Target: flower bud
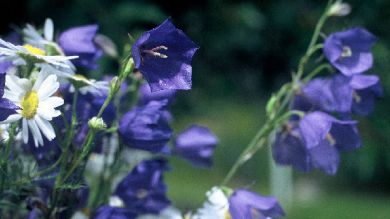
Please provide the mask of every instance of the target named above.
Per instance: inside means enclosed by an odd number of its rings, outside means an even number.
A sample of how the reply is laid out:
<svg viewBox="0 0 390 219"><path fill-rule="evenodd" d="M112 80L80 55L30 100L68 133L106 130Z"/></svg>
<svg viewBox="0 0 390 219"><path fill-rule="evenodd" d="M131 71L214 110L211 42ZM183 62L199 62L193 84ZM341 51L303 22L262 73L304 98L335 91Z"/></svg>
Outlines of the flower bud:
<svg viewBox="0 0 390 219"><path fill-rule="evenodd" d="M92 118L88 121L88 123L89 127L94 130L99 131L97 130L102 130L107 128L107 126L102 118L94 117Z"/></svg>
<svg viewBox="0 0 390 219"><path fill-rule="evenodd" d="M344 16L348 15L351 11L351 7L348 3L344 3L341 1L336 1L330 8L328 12L328 15L331 16Z"/></svg>

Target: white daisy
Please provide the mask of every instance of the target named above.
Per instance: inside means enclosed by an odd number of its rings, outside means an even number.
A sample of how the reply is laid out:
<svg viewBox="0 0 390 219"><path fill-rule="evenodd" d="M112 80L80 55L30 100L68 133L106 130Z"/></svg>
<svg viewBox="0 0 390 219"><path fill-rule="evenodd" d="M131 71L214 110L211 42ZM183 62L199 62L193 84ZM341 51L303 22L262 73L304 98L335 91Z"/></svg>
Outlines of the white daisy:
<svg viewBox="0 0 390 219"><path fill-rule="evenodd" d="M12 75L6 75L6 79L4 97L12 101L16 105L22 109L16 111L17 113L9 116L6 120L0 123L10 123L22 119L22 136L24 143L28 143L29 134L29 130L31 131L34 141L36 147L43 144L43 139L42 134L50 141L56 137L55 132L50 122L53 118L58 116L62 113L54 108L63 105L64 101L62 98L55 96L51 96L59 89L59 84L57 80L57 76L53 74L48 75L42 71L37 74L36 80L30 80Z"/></svg>
<svg viewBox="0 0 390 219"><path fill-rule="evenodd" d="M0 39L0 56L1 54L0 61L12 61L14 65L26 65L26 59L33 60L37 63L42 62L48 63L55 66L72 69L74 66L70 64L69 60L74 59L79 57L77 56L61 56L63 55L50 56L46 55L46 50L33 46L29 44L26 44L22 46L18 46Z"/></svg>
<svg viewBox="0 0 390 219"><path fill-rule="evenodd" d="M221 189L217 187L213 187L211 190L206 193L208 199L204 204L202 208L198 209L196 213L193 215L189 217L192 219L230 219L228 198L225 195Z"/></svg>
<svg viewBox="0 0 390 219"><path fill-rule="evenodd" d="M89 79L82 75L76 74L70 78L70 79L79 84L79 89L80 93L84 95L88 93L90 93L96 96L103 96L107 94L110 88L110 82L106 81L97 81L93 79ZM71 86L71 92L74 92L75 88Z"/></svg>

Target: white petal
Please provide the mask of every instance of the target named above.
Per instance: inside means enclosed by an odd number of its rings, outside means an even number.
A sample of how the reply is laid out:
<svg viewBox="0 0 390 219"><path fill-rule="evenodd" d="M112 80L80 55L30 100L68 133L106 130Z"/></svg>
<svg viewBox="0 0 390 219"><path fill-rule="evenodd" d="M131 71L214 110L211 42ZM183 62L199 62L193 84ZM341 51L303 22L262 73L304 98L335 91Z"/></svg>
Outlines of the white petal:
<svg viewBox="0 0 390 219"><path fill-rule="evenodd" d="M59 87L59 83L57 81L57 76L53 74L51 74L43 81L37 92L40 100L42 100L41 101L46 99L52 95L57 91Z"/></svg>
<svg viewBox="0 0 390 219"><path fill-rule="evenodd" d="M52 97L50 97L45 100L43 100L43 101L39 103L44 105L41 106L56 108L54 107L56 107L60 106L64 104L64 100L60 97L54 96Z"/></svg>
<svg viewBox="0 0 390 219"><path fill-rule="evenodd" d="M5 86L11 90L13 92L19 93L23 91L21 90L24 90L22 86L20 86L18 82L19 82L20 78L16 76L12 75L8 75L7 73L6 77L6 81Z"/></svg>
<svg viewBox="0 0 390 219"><path fill-rule="evenodd" d="M43 139L40 131L34 119L30 119L32 120L27 120L29 126L33 136L35 145L37 148L39 145L43 145Z"/></svg>
<svg viewBox="0 0 390 219"><path fill-rule="evenodd" d="M25 119L23 119L22 122L22 133L23 141L26 145L28 142L28 138L29 136L27 124L27 120Z"/></svg>
<svg viewBox="0 0 390 219"><path fill-rule="evenodd" d="M35 118L34 118L38 126L42 132L50 142L52 140L56 137L55 132L52 126L47 120L41 119L42 118L38 115L36 115Z"/></svg>
<svg viewBox="0 0 390 219"><path fill-rule="evenodd" d="M6 120L0 122L0 124L3 124L15 122L22 118L23 117L19 114L13 114L9 116L8 116Z"/></svg>
<svg viewBox="0 0 390 219"><path fill-rule="evenodd" d="M49 18L47 18L44 25L44 35L45 39L49 41L53 41L53 37L54 27L53 21Z"/></svg>
<svg viewBox="0 0 390 219"><path fill-rule="evenodd" d="M51 121L53 117L57 117L54 115L56 115L55 110L53 108L49 108L41 107L41 106L37 108L37 114L46 120Z"/></svg>

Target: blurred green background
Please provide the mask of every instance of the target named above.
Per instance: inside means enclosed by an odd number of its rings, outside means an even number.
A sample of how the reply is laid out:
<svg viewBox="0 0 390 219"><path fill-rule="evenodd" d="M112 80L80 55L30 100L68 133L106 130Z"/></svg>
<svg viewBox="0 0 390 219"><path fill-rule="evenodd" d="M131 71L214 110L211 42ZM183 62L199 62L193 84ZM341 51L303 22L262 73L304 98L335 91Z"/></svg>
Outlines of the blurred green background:
<svg viewBox="0 0 390 219"><path fill-rule="evenodd" d="M154 27L170 16L176 25L182 29L201 47L193 62L193 89L188 92L179 92L179 96L172 110L175 116L174 127L179 131L192 123L196 123L209 126L221 139L215 155L214 168L209 170L194 168L180 159L172 158L173 171L166 175L170 196L175 204L183 210L198 208L205 199L205 192L214 185L219 184L239 154L261 125L264 118L264 104L271 93L277 90L282 84L290 79L290 73L296 68L298 60L305 50L317 20L327 1L313 0L256 0L249 1L227 0L208 0L168 1L160 0L140 1L118 0L15 0L7 2L2 11L13 12L8 15L3 13L0 23L0 33L5 34L12 29L13 25L20 26L28 22L41 26L47 16L53 19L57 29L63 30L72 26L94 23L100 24L100 31L113 39L120 47L128 40L127 32L136 38L144 31ZM372 72L380 75L386 95L378 101L376 111L369 117L359 119L359 127L364 140L364 147L359 150L342 156L342 162L336 177L330 177L318 172L306 174L294 173L294 197L292 207L287 210L288 218L390 218L390 105L389 91L390 87L390 20L389 16L390 0L350 0L353 11L347 18L331 18L324 29L324 34L354 26L363 26L378 36L379 40L374 49L375 66ZM270 194L268 152L264 149L241 169L232 186L249 187L265 194ZM112 73L109 65L105 65L104 71Z"/></svg>

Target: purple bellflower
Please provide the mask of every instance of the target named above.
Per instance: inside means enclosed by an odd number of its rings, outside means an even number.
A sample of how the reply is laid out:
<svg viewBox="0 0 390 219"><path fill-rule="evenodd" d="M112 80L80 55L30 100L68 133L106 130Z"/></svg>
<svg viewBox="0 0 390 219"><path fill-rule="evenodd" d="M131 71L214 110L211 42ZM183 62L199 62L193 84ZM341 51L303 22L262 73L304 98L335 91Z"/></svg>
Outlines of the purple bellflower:
<svg viewBox="0 0 390 219"><path fill-rule="evenodd" d="M127 208L138 214L145 214L149 213L154 214L158 214L162 210L170 205L170 201L167 199L166 194L167 187L163 181L163 173L169 169L166 159L157 158L155 159L143 161L136 166L118 185L115 192L123 201L126 207Z"/></svg>
<svg viewBox="0 0 390 219"><path fill-rule="evenodd" d="M289 121L285 126L283 131L277 134L276 138L272 146L272 151L275 162L281 165L291 165L295 169L299 171L305 172L309 172L312 168L311 161L309 154L302 139L300 131L298 127L298 121Z"/></svg>
<svg viewBox="0 0 390 219"><path fill-rule="evenodd" d="M261 196L253 192L249 191L245 189L237 189L229 198L229 211L232 219L255 219L278 218L284 216L285 214L282 208L275 197L271 197Z"/></svg>
<svg viewBox="0 0 390 219"><path fill-rule="evenodd" d="M77 66L80 66L89 69L97 69L97 61L102 55L102 51L97 45L94 41L96 34L98 30L98 25L87 25L83 26L71 28L63 32L59 37L58 42L60 46L63 50L66 55L71 56L75 55L80 57L79 58L71 61Z"/></svg>
<svg viewBox="0 0 390 219"><path fill-rule="evenodd" d="M294 168L300 171L306 172L315 168L319 169L327 174L332 175L336 174L340 158L338 153L345 151L350 151L361 147L361 141L356 126L356 121L341 121L325 113L318 111L314 111L305 115L300 121L290 121L285 130L278 134L273 146L273 157L278 164L285 165L290 165Z"/></svg>
<svg viewBox="0 0 390 219"><path fill-rule="evenodd" d="M165 101L150 101L147 105L135 107L135 108L125 114L121 119L119 123L119 127L118 132L124 143L128 146L132 148L149 151L154 153L161 152L165 148L166 144L170 139L172 135L172 131L168 124L167 111L165 108L168 101L164 100Z"/></svg>
<svg viewBox="0 0 390 219"><path fill-rule="evenodd" d="M0 72L0 112L1 110L0 117L0 121L3 121L9 117L7 116L9 116L16 113L15 111L19 108L9 100L5 98L3 98L4 92L5 82L5 78L6 74Z"/></svg>
<svg viewBox="0 0 390 219"><path fill-rule="evenodd" d="M201 126L197 125L193 125L178 135L175 141L175 152L179 155L192 163L193 165L203 167L212 167L212 162L211 158L218 142L217 137L206 127Z"/></svg>
<svg viewBox="0 0 390 219"><path fill-rule="evenodd" d="M343 75L349 76L361 73L366 71L372 67L373 63L373 56L371 52L371 48L376 41L376 37L366 30L361 28L353 28L348 30L331 34L325 41L324 46L324 53L327 58L332 65L340 71Z"/></svg>
<svg viewBox="0 0 390 219"><path fill-rule="evenodd" d="M382 96L382 89L377 76L373 75L364 75L360 74L349 77L339 74L328 78L318 78L311 81L302 88L302 91L296 101L293 108L305 111L316 110L322 110L328 112L334 112L344 114L349 114L352 112L361 115L368 115L373 110L376 97Z"/></svg>
<svg viewBox="0 0 390 219"><path fill-rule="evenodd" d="M339 151L350 151L359 148L361 145L361 141L357 130L355 121L341 121L323 112L316 111L306 114L299 123L299 128L301 132L302 138L308 151L313 167L317 168L330 175L334 175L336 173L339 162Z"/></svg>
<svg viewBox="0 0 390 219"><path fill-rule="evenodd" d="M135 67L141 72L151 87L152 92L169 89L182 89L186 90L191 89L192 66L191 65L192 58L198 48L198 46L193 42L180 30L173 25L170 19L166 19L162 24L155 28L144 33L135 43L132 47L131 53L135 63Z"/></svg>
<svg viewBox="0 0 390 219"><path fill-rule="evenodd" d="M115 207L107 206L109 205L104 205L100 207L96 210L96 211L92 218L95 219L135 219L137 215L137 214L126 208Z"/></svg>

